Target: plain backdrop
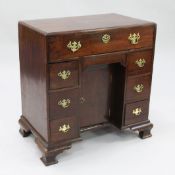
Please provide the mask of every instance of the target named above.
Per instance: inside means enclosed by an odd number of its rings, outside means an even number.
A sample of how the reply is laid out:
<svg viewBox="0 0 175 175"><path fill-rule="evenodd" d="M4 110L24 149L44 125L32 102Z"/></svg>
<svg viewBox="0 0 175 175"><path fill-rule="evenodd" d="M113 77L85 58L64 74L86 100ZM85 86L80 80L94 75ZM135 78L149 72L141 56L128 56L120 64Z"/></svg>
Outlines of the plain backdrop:
<svg viewBox="0 0 175 175"><path fill-rule="evenodd" d="M174 100L175 96L175 1L173 0L71 0L0 0L0 156L0 175L7 175L22 174L29 175L33 174L42 175L76 175L103 174L144 175L148 174L171 175L175 175L175 104ZM19 127L18 120L21 113L21 104L19 70L18 45L18 38L17 23L19 20L30 19L86 15L91 14L99 14L101 13L118 13L134 17L153 21L158 24L156 47L152 88L150 110L150 120L154 123L154 127L152 131L153 137L145 140L139 139L136 134L129 131L122 131L111 129L101 129L95 132L89 132L82 134L83 141L73 144L73 148L56 157L61 161L57 164L49 167L45 167L40 160L41 153L34 142L34 138L31 136L27 138L22 138L18 131Z"/></svg>

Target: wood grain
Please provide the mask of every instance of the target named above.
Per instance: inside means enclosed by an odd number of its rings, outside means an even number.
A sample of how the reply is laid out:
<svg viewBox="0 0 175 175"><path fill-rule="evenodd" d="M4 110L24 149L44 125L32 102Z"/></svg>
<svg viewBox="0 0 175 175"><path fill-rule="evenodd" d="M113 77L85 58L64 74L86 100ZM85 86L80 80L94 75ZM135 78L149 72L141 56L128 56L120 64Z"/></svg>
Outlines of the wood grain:
<svg viewBox="0 0 175 175"><path fill-rule="evenodd" d="M47 108L47 67L46 44L46 38L43 36L25 27L20 24L19 25L19 48L20 64L21 86L22 109L22 115L26 117L36 130L42 135L45 140L48 140L48 128L47 115L48 117Z"/></svg>
<svg viewBox="0 0 175 175"><path fill-rule="evenodd" d="M79 114L80 116L80 127L83 127L93 125L100 123L106 122L109 116L109 98L110 88L109 90L110 84L110 74L108 70L108 66L106 65L99 65L97 66L91 66L91 67L84 70L83 70L82 74L82 78L81 87L80 97L83 97L85 101L82 103L80 102Z"/></svg>

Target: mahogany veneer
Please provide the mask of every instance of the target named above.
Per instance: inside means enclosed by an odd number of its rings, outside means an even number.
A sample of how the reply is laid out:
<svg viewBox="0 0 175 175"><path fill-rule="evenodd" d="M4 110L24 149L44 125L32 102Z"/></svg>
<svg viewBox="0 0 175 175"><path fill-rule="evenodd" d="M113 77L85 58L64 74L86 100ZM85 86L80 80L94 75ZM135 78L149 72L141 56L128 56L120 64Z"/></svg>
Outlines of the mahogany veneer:
<svg viewBox="0 0 175 175"><path fill-rule="evenodd" d="M65 149L69 149L74 141L80 140L80 133L90 129L112 125L122 129L130 128L135 131L139 131L139 137L144 138L151 137L151 130L153 126L148 119L154 52L156 32L156 24L152 22L136 19L116 14L105 14L103 15L97 15L77 17L23 21L19 22L19 48L20 60L21 82L22 106L22 115L19 121L20 127L20 132L24 137L32 133L35 137L36 142L43 154L41 159L45 165L50 165L58 162L55 157Z"/></svg>

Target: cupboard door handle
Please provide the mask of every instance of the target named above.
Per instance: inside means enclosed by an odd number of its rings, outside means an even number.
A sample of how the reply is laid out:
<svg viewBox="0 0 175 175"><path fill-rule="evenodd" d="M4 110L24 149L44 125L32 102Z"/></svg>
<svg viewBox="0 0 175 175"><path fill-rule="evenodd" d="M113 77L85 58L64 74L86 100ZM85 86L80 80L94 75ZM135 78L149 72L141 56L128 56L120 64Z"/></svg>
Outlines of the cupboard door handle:
<svg viewBox="0 0 175 175"><path fill-rule="evenodd" d="M69 124L63 124L63 125L59 127L59 132L67 133L70 129L71 129Z"/></svg>
<svg viewBox="0 0 175 175"><path fill-rule="evenodd" d="M144 87L144 85L143 84L139 84L135 86L134 85L134 89L137 93L141 93L143 91Z"/></svg>
<svg viewBox="0 0 175 175"><path fill-rule="evenodd" d="M69 107L71 102L70 99L64 99L59 101L58 100L58 105L59 105L63 108L68 108Z"/></svg>
<svg viewBox="0 0 175 175"><path fill-rule="evenodd" d="M69 78L71 74L71 71L69 70L65 71L67 70L63 70L61 73L61 70L58 74L58 75L61 79L65 80Z"/></svg>
<svg viewBox="0 0 175 175"><path fill-rule="evenodd" d="M134 114L132 115L138 116L142 113L142 109L140 108L135 108L137 109L133 109L132 113Z"/></svg>
<svg viewBox="0 0 175 175"><path fill-rule="evenodd" d="M110 40L110 38L111 38L109 34L104 34L102 37L102 39L103 43L107 44Z"/></svg>
<svg viewBox="0 0 175 175"><path fill-rule="evenodd" d="M81 45L80 41L76 42L76 41L71 42L73 41L69 41L68 46L67 44L67 48L71 50L73 53L77 51L81 48L82 45Z"/></svg>
<svg viewBox="0 0 175 175"><path fill-rule="evenodd" d="M141 38L139 33L135 34L137 33L133 33L133 35L131 32L128 38L128 40L129 40L131 44L135 45L138 44L140 38Z"/></svg>
<svg viewBox="0 0 175 175"><path fill-rule="evenodd" d="M139 67L141 68L144 67L144 66L146 62L146 60L141 58L137 60L136 60L135 64Z"/></svg>
<svg viewBox="0 0 175 175"><path fill-rule="evenodd" d="M86 101L84 97L80 97L80 103L82 104Z"/></svg>

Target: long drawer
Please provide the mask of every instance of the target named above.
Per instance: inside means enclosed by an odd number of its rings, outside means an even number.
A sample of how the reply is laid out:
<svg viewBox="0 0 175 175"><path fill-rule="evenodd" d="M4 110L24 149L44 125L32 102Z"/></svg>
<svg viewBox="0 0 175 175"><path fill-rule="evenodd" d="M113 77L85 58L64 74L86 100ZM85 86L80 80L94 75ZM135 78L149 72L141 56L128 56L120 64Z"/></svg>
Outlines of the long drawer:
<svg viewBox="0 0 175 175"><path fill-rule="evenodd" d="M78 32L75 33L59 34L53 37L52 36L48 37L47 41L48 43L48 52L49 62L52 62L63 59L68 58L78 57L88 55L103 53L124 50L133 49L147 47L153 47L153 45L154 25L146 25L148 26L143 26L128 28L109 29L94 31Z"/></svg>

